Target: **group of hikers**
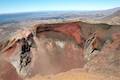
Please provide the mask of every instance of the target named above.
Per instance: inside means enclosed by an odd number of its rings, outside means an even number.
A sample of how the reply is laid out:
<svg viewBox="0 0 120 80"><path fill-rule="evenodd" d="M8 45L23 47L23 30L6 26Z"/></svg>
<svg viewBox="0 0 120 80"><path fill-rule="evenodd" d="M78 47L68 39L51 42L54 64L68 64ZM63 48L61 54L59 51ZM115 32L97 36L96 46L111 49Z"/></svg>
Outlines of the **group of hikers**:
<svg viewBox="0 0 120 80"><path fill-rule="evenodd" d="M18 71L21 71L23 67L26 67L31 61L31 49L33 41L33 34L32 33L26 38L22 38L21 41L21 47L20 60L20 70Z"/></svg>

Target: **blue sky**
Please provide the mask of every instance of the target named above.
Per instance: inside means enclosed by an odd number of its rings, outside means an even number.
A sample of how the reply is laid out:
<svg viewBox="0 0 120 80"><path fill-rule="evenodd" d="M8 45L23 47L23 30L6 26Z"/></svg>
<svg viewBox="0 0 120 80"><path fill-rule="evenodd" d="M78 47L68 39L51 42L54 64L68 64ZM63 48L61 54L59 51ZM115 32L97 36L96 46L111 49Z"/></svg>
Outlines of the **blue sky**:
<svg viewBox="0 0 120 80"><path fill-rule="evenodd" d="M59 10L100 10L112 8L116 7L120 7L120 0L0 0L0 14L7 13L25 12L40 11L44 11Z"/></svg>

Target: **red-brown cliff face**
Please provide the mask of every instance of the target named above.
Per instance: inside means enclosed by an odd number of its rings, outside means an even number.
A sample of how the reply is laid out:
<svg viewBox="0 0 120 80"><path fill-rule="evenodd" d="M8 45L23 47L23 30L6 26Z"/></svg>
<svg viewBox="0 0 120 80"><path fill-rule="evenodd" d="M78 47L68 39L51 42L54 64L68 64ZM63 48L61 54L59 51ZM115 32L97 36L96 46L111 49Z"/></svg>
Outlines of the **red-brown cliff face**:
<svg viewBox="0 0 120 80"><path fill-rule="evenodd" d="M76 40L77 44L82 44L83 46L84 40L84 39L81 33L81 25L80 27L79 23L75 22L76 23L66 23L58 24L60 23L56 24L52 24L40 25L37 26L37 30L35 30L39 33L40 32L52 31L62 33L68 36L72 37Z"/></svg>
<svg viewBox="0 0 120 80"><path fill-rule="evenodd" d="M120 51L119 40L120 40L119 36L120 32L120 27L115 25L99 24L92 24L80 22L67 22L65 23L45 24L38 24L34 26L30 29L19 30L16 35L9 39L2 48L1 52L4 59L13 65L16 69L19 75L24 75L33 76L37 74L45 75L50 74L54 74L78 68L84 69L88 71L96 71L103 70L103 74L105 69L107 73L111 73L116 72L117 76L119 75L118 71L117 71L115 66L119 66L119 56L118 58ZM30 47L31 61L27 66L23 67L21 72L19 72L20 64L20 55L22 51L21 50L23 42L22 43L22 38L28 39L27 40L27 42L32 42L32 46ZM29 34L30 36L32 33L33 37L28 38ZM116 64L112 64L113 61ZM110 66L112 66L109 68L106 67ZM107 72L109 71L110 70L112 70L111 72ZM107 71L106 68L109 69Z"/></svg>

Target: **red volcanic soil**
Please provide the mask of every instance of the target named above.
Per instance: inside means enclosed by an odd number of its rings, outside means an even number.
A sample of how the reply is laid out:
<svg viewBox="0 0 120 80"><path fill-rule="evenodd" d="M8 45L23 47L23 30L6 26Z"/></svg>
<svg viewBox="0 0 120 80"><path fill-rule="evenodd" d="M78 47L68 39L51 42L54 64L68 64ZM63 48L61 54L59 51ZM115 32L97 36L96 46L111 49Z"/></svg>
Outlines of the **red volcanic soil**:
<svg viewBox="0 0 120 80"><path fill-rule="evenodd" d="M13 67L14 66L2 58L0 60L0 80L22 80L18 74L17 75L16 69Z"/></svg>
<svg viewBox="0 0 120 80"><path fill-rule="evenodd" d="M82 44L83 46L84 40L84 39L81 33L81 25L80 27L79 23L65 23L59 24L60 23L56 24L52 24L40 25L37 26L36 32L40 32L53 31L65 34L68 36L72 37L76 40L77 44Z"/></svg>
<svg viewBox="0 0 120 80"><path fill-rule="evenodd" d="M68 35L69 36L73 37L76 41L77 43L83 45L84 41L84 38L82 37L81 30L81 26L77 23L72 23L68 24L60 25L53 30L58 31L60 32Z"/></svg>

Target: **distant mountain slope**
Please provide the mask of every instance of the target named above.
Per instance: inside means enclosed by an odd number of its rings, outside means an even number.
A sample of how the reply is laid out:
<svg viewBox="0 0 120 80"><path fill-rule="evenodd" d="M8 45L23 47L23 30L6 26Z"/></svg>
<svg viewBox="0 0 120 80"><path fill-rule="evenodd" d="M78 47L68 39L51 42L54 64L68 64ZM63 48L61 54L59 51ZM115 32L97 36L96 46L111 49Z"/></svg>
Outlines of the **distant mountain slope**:
<svg viewBox="0 0 120 80"><path fill-rule="evenodd" d="M112 14L107 16L102 19L103 21L115 24L120 24L120 10L117 11Z"/></svg>
<svg viewBox="0 0 120 80"><path fill-rule="evenodd" d="M1 19L0 24L0 25L14 23L16 23L28 21L32 21L47 20L55 19L57 20L59 19L64 20L69 19L73 19L77 18L75 19L85 20L85 21L87 20L88 22L91 21L95 22L101 20L99 21L103 23L105 22L103 21L108 22L110 21L111 24L111 20L111 18L113 22L114 20L114 24L116 20L118 25L119 22L120 24L120 22L117 21L119 21L120 7L117 8L116 8L105 10L89 11L54 11L38 12L32 12L24 13L8 14L4 14L0 15L0 21Z"/></svg>

